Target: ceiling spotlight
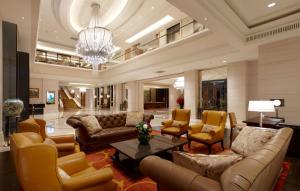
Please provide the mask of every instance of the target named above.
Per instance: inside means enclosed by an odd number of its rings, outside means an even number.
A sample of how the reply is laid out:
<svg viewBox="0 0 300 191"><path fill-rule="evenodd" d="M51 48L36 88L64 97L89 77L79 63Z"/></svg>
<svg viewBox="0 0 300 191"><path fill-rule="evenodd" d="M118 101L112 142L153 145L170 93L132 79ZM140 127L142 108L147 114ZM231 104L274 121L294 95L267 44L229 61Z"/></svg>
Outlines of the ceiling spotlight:
<svg viewBox="0 0 300 191"><path fill-rule="evenodd" d="M225 60L223 60L223 63L227 63L227 61Z"/></svg>
<svg viewBox="0 0 300 191"><path fill-rule="evenodd" d="M204 19L204 21L207 21L208 20L206 16Z"/></svg>
<svg viewBox="0 0 300 191"><path fill-rule="evenodd" d="M268 5L269 9L270 8L275 6L277 4L273 2L269 4Z"/></svg>
<svg viewBox="0 0 300 191"><path fill-rule="evenodd" d="M26 19L24 18L26 17L21 17L22 20Z"/></svg>

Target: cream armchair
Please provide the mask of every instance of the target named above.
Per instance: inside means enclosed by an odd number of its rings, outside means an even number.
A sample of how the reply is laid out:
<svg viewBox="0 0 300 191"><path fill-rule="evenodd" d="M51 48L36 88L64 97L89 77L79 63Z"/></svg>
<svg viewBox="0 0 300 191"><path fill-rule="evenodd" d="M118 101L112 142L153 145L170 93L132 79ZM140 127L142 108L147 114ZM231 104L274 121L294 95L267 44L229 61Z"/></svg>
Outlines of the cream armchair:
<svg viewBox="0 0 300 191"><path fill-rule="evenodd" d="M85 158L85 154L81 152L59 158L57 158L57 149L52 145L44 144L41 135L34 133L29 132L25 133L16 133L11 136L11 153L15 165L18 178L23 190L26 191L81 191L114 191L117 189L117 185L112 181L113 173L110 168L104 168L100 170L97 170L93 167L89 165Z"/></svg>
<svg viewBox="0 0 300 191"><path fill-rule="evenodd" d="M208 146L209 155L211 152L211 145L221 142L221 145L224 151L223 138L224 140L224 134L227 116L227 113L223 111L204 111L202 114L202 120L200 123L193 125L190 126L188 134L188 144L190 148L191 142L192 141L194 141L202 143Z"/></svg>
<svg viewBox="0 0 300 191"><path fill-rule="evenodd" d="M58 151L59 158L61 156L63 156L68 155L73 153L80 152L80 148L78 143L75 140L75 139L74 135L69 135L51 136L47 136L45 128L46 128L46 121L42 119L36 119L30 118L28 119L23 121L18 124L18 131L19 133L26 132L34 132L40 134L44 142L46 138L47 138L51 139L54 143Z"/></svg>
<svg viewBox="0 0 300 191"><path fill-rule="evenodd" d="M190 120L190 110L186 109L176 109L172 111L172 118L173 119L162 122L161 130L161 134L166 134L171 135L177 137L179 137L184 134L187 134Z"/></svg>

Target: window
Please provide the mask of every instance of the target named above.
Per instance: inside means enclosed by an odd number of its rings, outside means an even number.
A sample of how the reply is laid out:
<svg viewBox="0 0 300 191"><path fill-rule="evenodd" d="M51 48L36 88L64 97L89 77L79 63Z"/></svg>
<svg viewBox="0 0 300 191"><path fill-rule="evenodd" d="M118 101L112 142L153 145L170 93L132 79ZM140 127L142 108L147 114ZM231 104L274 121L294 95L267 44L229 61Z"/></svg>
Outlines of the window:
<svg viewBox="0 0 300 191"><path fill-rule="evenodd" d="M180 38L180 23L177 24L167 29L167 43L173 42L174 41Z"/></svg>

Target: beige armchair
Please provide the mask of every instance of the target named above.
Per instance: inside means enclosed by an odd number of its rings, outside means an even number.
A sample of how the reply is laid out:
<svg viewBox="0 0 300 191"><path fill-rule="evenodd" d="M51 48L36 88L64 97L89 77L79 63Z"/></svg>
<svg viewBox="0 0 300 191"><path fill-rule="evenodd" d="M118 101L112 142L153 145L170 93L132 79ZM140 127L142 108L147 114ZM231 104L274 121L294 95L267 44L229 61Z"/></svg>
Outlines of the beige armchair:
<svg viewBox="0 0 300 191"><path fill-rule="evenodd" d="M208 150L210 154L211 152L211 145L221 142L221 145L224 151L224 148L223 141L227 115L227 113L223 111L204 111L202 114L202 120L199 124L191 125L188 134L188 143L190 148L191 142L192 141L194 141L202 143L208 146ZM206 127L210 127L210 129L208 128L204 131Z"/></svg>
<svg viewBox="0 0 300 191"><path fill-rule="evenodd" d="M104 168L100 170L97 170L93 167L89 165L85 158L85 154L81 152L59 158L57 158L57 149L52 145L44 144L42 138L39 134L30 132L24 133L16 133L11 136L11 153L15 165L18 178L22 188L25 191L84 191L114 191L117 189L117 185L112 181L113 173L110 168Z"/></svg>
<svg viewBox="0 0 300 191"><path fill-rule="evenodd" d="M172 118L173 119L162 122L161 130L161 134L166 134L171 135L175 137L179 137L184 134L187 134L190 120L190 110L186 109L176 109L172 111Z"/></svg>

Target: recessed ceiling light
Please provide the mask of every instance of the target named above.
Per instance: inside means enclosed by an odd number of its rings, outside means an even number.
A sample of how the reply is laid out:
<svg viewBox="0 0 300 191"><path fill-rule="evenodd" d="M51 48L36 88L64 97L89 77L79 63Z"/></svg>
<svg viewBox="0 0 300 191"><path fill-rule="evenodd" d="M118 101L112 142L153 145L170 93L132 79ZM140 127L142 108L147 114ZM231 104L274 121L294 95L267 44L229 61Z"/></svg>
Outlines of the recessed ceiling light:
<svg viewBox="0 0 300 191"><path fill-rule="evenodd" d="M137 40L161 27L170 22L173 20L174 20L174 18L168 15L158 21L149 26L136 34L125 41L125 42L129 44Z"/></svg>
<svg viewBox="0 0 300 191"><path fill-rule="evenodd" d="M268 5L269 9L270 8L275 6L277 4L273 2L269 4Z"/></svg>
<svg viewBox="0 0 300 191"><path fill-rule="evenodd" d="M228 61L224 60L223 59L223 63L226 63Z"/></svg>
<svg viewBox="0 0 300 191"><path fill-rule="evenodd" d="M208 20L206 16L204 19L206 22Z"/></svg>
<svg viewBox="0 0 300 191"><path fill-rule="evenodd" d="M24 18L26 17L21 17L22 20L26 19Z"/></svg>
<svg viewBox="0 0 300 191"><path fill-rule="evenodd" d="M153 6L151 6L151 9L154 10L156 8Z"/></svg>

